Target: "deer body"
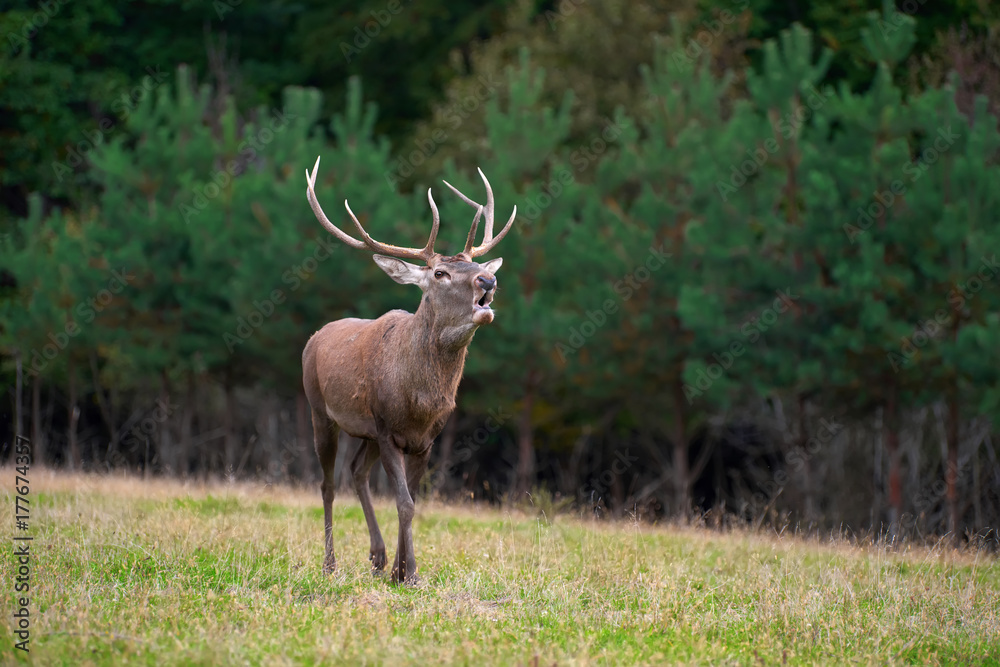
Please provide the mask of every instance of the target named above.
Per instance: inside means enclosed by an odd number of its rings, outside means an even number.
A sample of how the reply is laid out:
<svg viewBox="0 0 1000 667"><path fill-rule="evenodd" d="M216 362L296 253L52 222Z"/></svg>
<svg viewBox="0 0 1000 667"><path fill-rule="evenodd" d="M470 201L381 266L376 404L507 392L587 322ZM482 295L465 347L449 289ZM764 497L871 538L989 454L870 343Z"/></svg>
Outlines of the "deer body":
<svg viewBox="0 0 1000 667"><path fill-rule="evenodd" d="M395 309L374 320L348 318L328 323L311 337L303 350L303 387L312 411L315 446L323 472L322 490L325 540L324 573L332 572L336 566L332 537L332 510L339 431L363 439L349 466L370 533L370 558L374 570L381 571L387 563L386 549L373 509L368 474L375 462L381 460L395 496L399 518L399 534L392 576L396 582L414 581L416 569L412 537L413 499L426 468L432 444L453 410L468 347L477 329L495 319L490 307L497 283L494 273L503 264L500 258L479 265L472 259L489 251L506 235L514 220L516 209L499 235L493 237L493 191L480 171L487 190L487 209L454 190L463 200L477 209L463 253L444 257L432 251L439 225L439 213L429 190L428 197L435 221L424 249L401 248L377 242L369 236L344 202L363 240L348 236L327 219L315 197L314 185L319 159L311 174L307 171L307 197L317 218L326 229L352 247L378 251L372 258L397 283L418 285L424 294L416 314ZM484 244L474 247L478 220L486 212ZM402 257L426 261L423 267L405 262Z"/></svg>
<svg viewBox="0 0 1000 667"><path fill-rule="evenodd" d="M455 398L464 366L468 342L457 347L435 344L421 313L412 314L396 309L375 320L343 319L326 325L311 337L304 350L303 359L306 395L311 405L325 406L326 413L346 434L363 439L376 440L378 435L376 415L404 446L408 453L417 451L435 438L455 406ZM319 376L321 367L326 375Z"/></svg>

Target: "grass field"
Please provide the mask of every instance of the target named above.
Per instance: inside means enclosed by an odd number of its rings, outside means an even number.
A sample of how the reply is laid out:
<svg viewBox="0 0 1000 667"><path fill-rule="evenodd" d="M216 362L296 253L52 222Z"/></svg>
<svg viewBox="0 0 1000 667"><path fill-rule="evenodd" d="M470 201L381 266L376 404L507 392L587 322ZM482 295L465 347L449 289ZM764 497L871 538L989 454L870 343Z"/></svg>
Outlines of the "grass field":
<svg viewBox="0 0 1000 667"><path fill-rule="evenodd" d="M342 493L335 504L335 540L340 570L330 578L320 574L322 521L318 490L243 484L199 484L56 474L31 471L32 590L30 655L13 648L14 558L2 559L5 608L0 661L46 664L474 664L573 665L596 664L1000 664L1000 566L993 555L914 547L891 552L881 547L759 534L590 521L564 516L548 520L523 513L419 501L414 537L422 585L399 588L367 571L368 535L354 494ZM382 500L377 509L392 557L396 525L394 504ZM13 516L14 470L0 469L8 509Z"/></svg>

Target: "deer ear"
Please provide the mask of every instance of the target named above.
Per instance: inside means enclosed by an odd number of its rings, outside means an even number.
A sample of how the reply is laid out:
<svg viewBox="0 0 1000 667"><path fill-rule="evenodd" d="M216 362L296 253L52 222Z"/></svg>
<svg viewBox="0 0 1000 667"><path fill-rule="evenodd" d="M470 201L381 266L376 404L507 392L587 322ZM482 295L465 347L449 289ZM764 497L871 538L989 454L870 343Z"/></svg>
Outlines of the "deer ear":
<svg viewBox="0 0 1000 667"><path fill-rule="evenodd" d="M481 264L481 265L484 270L494 274L498 271L502 264L503 260L502 258L497 258Z"/></svg>
<svg viewBox="0 0 1000 667"><path fill-rule="evenodd" d="M373 258L377 265L396 282L400 284L413 284L420 285L426 280L426 274L425 267L420 267L396 258L375 254Z"/></svg>

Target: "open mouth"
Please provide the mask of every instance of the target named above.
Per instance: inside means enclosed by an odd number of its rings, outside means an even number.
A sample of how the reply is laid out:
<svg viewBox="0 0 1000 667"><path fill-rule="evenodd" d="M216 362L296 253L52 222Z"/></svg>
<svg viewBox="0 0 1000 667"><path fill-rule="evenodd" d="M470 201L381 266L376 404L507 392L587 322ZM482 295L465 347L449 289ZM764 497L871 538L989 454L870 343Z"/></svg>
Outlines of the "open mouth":
<svg viewBox="0 0 1000 667"><path fill-rule="evenodd" d="M496 290L490 290L488 291L477 288L476 293L477 297L474 304L474 310L490 310L490 305L493 299L494 291Z"/></svg>

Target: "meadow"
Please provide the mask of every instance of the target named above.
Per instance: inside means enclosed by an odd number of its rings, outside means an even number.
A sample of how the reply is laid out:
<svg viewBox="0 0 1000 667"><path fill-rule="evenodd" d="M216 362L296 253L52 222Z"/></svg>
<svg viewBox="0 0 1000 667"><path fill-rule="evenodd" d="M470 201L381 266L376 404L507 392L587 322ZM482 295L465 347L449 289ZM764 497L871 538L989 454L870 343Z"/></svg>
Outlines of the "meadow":
<svg viewBox="0 0 1000 667"><path fill-rule="evenodd" d="M954 550L945 546L861 544L842 535L802 537L770 531L726 530L593 519L419 499L414 526L420 585L400 588L369 572L367 532L360 507L351 491L337 494L334 528L339 570L331 577L322 576L322 514L318 489L245 483L204 483L68 474L32 469L30 490L32 550L30 654L13 648L14 558L2 558L4 610L0 662L50 665L161 664L207 665L364 664L586 665L595 664L1000 664L1000 568L995 555L980 549ZM395 506L384 498L376 505L391 557L395 544ZM15 471L0 469L3 494L13 514Z"/></svg>

